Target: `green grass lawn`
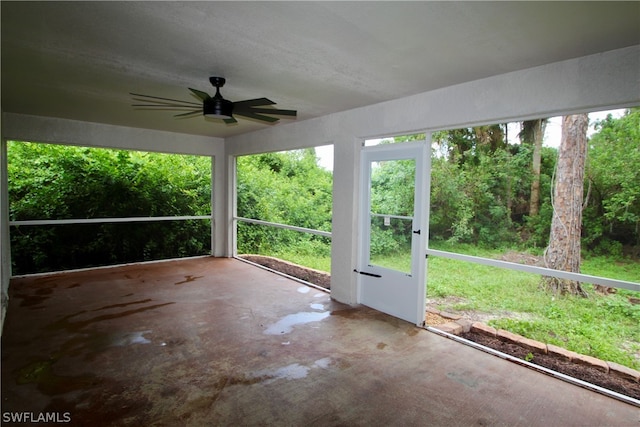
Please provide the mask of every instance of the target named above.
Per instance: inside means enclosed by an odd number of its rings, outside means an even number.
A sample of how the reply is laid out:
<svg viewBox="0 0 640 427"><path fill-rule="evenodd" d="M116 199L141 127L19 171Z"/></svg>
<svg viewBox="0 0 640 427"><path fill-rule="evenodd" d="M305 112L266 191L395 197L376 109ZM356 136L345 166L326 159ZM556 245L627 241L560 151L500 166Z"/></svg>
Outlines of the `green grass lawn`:
<svg viewBox="0 0 640 427"><path fill-rule="evenodd" d="M441 309L449 311L474 311L494 314L500 317L487 323L492 326L510 331L535 340L556 345L579 353L622 364L640 370L640 305L631 304L629 297L640 298L640 293L620 289L616 294L605 296L595 293L591 285L583 284L590 297L559 296L546 292L540 287L541 275L503 269L431 256L428 262L427 298L442 299ZM582 271L586 274L640 282L640 263L628 261L614 262L601 256L584 260ZM498 259L505 251L476 251L472 255ZM454 303L447 303L445 297L457 296Z"/></svg>
<svg viewBox="0 0 640 427"><path fill-rule="evenodd" d="M616 294L604 296L595 293L591 285L583 284L590 297L558 296L546 292L540 287L541 275L503 269L432 256L428 259L427 272L427 297L437 303L440 309L451 312L471 311L494 315L494 319L487 322L492 326L604 360L611 361L640 370L640 305L631 304L629 297L640 298L640 292L618 290ZM640 282L640 263L626 260L614 260L604 257L588 257L583 261L582 272L586 274ZM330 271L330 258L297 253L276 255L281 258L302 265L324 271ZM507 250L486 250L471 246L441 249L490 258L500 258ZM385 259L385 265L406 271L409 262L406 256L391 257Z"/></svg>

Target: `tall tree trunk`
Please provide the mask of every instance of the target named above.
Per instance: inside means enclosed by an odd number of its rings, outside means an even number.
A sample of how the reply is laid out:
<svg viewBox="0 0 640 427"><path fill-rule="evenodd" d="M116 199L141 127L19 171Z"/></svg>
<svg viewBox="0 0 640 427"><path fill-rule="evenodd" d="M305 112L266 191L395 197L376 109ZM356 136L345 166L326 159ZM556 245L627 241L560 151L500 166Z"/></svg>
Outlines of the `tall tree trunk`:
<svg viewBox="0 0 640 427"><path fill-rule="evenodd" d="M549 268L573 272L580 272L580 246L583 200L584 173L587 150L587 139L588 117L585 113L563 117L561 142L558 155L553 202L553 216L549 241L549 245L545 252L545 265ZM562 294L569 293L587 296L579 282L565 279L546 277L544 281L546 289Z"/></svg>
<svg viewBox="0 0 640 427"><path fill-rule="evenodd" d="M533 149L532 168L531 166L532 173L531 192L529 204L529 216L532 217L538 215L540 202L540 184L541 162L541 153L543 140L547 119L542 119L523 121L521 127L521 131L519 137L522 143L531 145Z"/></svg>
<svg viewBox="0 0 640 427"><path fill-rule="evenodd" d="M538 119L533 122L532 136L533 148L532 171L533 175L532 179L529 209L529 216L532 217L539 215L540 195L540 184L541 162L541 157L542 145L546 120L547 119Z"/></svg>

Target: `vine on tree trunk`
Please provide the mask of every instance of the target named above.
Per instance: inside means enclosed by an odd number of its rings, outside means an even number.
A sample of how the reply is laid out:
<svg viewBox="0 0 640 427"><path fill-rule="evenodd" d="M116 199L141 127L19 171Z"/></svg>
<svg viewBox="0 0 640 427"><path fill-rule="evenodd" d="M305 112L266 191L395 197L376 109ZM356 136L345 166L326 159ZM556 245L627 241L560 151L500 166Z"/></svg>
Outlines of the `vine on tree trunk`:
<svg viewBox="0 0 640 427"><path fill-rule="evenodd" d="M553 214L549 242L544 255L545 265L549 268L576 273L580 272L581 251L581 237L584 182L584 174L587 150L587 138L588 116L584 114L564 116L563 120L561 144L559 148L554 187L552 198ZM568 294L588 296L578 281L545 276L543 284L546 289L557 294Z"/></svg>

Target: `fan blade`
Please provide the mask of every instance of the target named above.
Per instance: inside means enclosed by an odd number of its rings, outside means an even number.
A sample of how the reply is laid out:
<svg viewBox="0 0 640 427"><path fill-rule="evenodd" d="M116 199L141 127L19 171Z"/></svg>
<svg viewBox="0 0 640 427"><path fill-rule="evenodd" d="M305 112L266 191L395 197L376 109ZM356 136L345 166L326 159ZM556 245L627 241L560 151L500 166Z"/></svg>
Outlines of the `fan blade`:
<svg viewBox="0 0 640 427"><path fill-rule="evenodd" d="M200 99L203 101L205 101L211 98L210 95L209 95L205 92L197 90L198 89L189 88L190 91Z"/></svg>
<svg viewBox="0 0 640 427"><path fill-rule="evenodd" d="M224 123L229 124L237 123L237 120L234 118L232 117L228 119L223 119Z"/></svg>
<svg viewBox="0 0 640 427"><path fill-rule="evenodd" d="M197 115L202 115L202 110L196 110L185 113L183 113L174 115L174 117L185 117L183 118L193 117Z"/></svg>
<svg viewBox="0 0 640 427"><path fill-rule="evenodd" d="M166 101L178 103L185 105L196 106L200 107L200 104L193 102L186 101L174 99L160 97L148 95L134 93L130 93L131 96L142 98L140 99L133 99L141 101L149 102L162 103L159 101L154 101L157 100Z"/></svg>
<svg viewBox="0 0 640 427"><path fill-rule="evenodd" d="M266 98L257 98L259 99L254 99L235 102L233 104L234 108L234 112L237 108L242 109L249 107L256 106L271 105L275 105L276 103Z"/></svg>
<svg viewBox="0 0 640 427"><path fill-rule="evenodd" d="M190 105L170 104L166 103L168 104L133 104L130 106L137 107L141 107L151 109L187 109L191 110L195 107L201 107L197 105L192 106Z"/></svg>
<svg viewBox="0 0 640 427"><path fill-rule="evenodd" d="M286 110L270 108L258 108L254 107L247 110L249 112L263 114L281 115L288 116L296 116L298 111L294 110Z"/></svg>
<svg viewBox="0 0 640 427"><path fill-rule="evenodd" d="M280 119L271 117L253 113L254 112L246 111L238 112L234 111L234 114L242 116L248 118L267 122L271 123L279 121L279 120Z"/></svg>

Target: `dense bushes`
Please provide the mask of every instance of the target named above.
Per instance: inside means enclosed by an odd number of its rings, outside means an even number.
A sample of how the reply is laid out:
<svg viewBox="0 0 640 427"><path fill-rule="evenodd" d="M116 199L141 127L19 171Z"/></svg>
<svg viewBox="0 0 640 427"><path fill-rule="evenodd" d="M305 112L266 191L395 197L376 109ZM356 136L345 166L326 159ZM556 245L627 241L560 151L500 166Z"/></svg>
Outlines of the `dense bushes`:
<svg viewBox="0 0 640 427"><path fill-rule="evenodd" d="M16 142L10 142L8 150L10 214L11 220L68 219L201 215L210 215L210 195L211 159L206 157L182 156ZM210 221L206 220L88 224L43 226L11 226L11 244L13 273L18 274L203 254L210 252Z"/></svg>
<svg viewBox="0 0 640 427"><path fill-rule="evenodd" d="M269 153L239 157L237 161L237 215L242 217L331 232L332 198L332 172L322 168L318 164L314 148L277 153ZM282 250L290 250L326 256L331 252L327 237L239 222L238 227L238 252L278 255Z"/></svg>

